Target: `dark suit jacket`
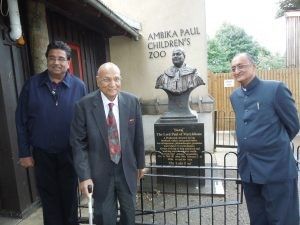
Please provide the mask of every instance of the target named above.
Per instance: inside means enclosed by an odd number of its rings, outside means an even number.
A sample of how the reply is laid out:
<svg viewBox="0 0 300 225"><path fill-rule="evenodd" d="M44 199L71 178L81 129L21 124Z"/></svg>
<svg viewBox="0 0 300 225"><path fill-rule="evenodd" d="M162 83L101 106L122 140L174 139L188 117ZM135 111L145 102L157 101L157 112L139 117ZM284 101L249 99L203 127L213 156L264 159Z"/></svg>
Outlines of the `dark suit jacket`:
<svg viewBox="0 0 300 225"><path fill-rule="evenodd" d="M285 85L281 82L260 80L256 76L247 86L245 91L239 88L234 91L230 98L236 117L236 132L238 144L238 166L241 179L245 182L250 182L250 173L254 183L264 184L275 182L282 182L288 179L293 179L297 177L297 172L296 163L290 145L290 141L296 136L299 131L299 121L296 108L291 93Z"/></svg>
<svg viewBox="0 0 300 225"><path fill-rule="evenodd" d="M75 106L75 111L73 120L71 126L71 131L70 140L74 157L74 165L80 181L92 179L95 185L93 195L97 200L103 200L106 195L107 189L112 173L114 164L110 159L108 144L108 139L106 119L100 90L98 90L89 94L80 100ZM126 180L131 193L135 194L137 187L137 169L143 169L145 165L144 144L142 121L142 117L139 103L136 97L128 93L119 92L119 112L120 134L122 157L121 159Z"/></svg>

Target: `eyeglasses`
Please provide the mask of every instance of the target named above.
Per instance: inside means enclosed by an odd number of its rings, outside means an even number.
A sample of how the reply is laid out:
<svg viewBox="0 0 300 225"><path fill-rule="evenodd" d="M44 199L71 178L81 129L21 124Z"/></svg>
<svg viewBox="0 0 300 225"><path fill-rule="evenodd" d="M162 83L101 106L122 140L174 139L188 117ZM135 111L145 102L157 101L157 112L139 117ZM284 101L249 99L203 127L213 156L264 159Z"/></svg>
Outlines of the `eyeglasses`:
<svg viewBox="0 0 300 225"><path fill-rule="evenodd" d="M246 69L247 67L251 65L252 64L243 64L241 65L233 66L231 67L231 71L234 72L237 70L242 71Z"/></svg>
<svg viewBox="0 0 300 225"><path fill-rule="evenodd" d="M99 81L102 82L106 84L112 83L113 81L118 84L121 83L121 77L116 77L112 79L107 77L104 78Z"/></svg>
<svg viewBox="0 0 300 225"><path fill-rule="evenodd" d="M69 60L63 57L57 57L59 58L54 57L51 57L51 56L47 58L48 60L48 62L55 63L57 60L59 63L63 63L67 61Z"/></svg>

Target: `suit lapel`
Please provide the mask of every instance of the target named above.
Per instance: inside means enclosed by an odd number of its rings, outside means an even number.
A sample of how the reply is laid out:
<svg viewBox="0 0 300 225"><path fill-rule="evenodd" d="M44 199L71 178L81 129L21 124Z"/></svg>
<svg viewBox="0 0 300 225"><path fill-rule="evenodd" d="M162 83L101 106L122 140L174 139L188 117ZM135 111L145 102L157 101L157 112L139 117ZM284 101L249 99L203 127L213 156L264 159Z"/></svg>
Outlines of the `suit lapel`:
<svg viewBox="0 0 300 225"><path fill-rule="evenodd" d="M129 109L126 103L126 100L122 94L123 93L119 93L119 116L120 122L119 120L120 126L120 133L121 145L121 149L124 151L127 138L128 132L127 133L128 127Z"/></svg>
<svg viewBox="0 0 300 225"><path fill-rule="evenodd" d="M108 149L108 142L107 129L106 118L103 103L101 96L101 92L99 91L98 91L94 98L93 103L94 108L92 110L93 115L97 126L98 127L103 138Z"/></svg>

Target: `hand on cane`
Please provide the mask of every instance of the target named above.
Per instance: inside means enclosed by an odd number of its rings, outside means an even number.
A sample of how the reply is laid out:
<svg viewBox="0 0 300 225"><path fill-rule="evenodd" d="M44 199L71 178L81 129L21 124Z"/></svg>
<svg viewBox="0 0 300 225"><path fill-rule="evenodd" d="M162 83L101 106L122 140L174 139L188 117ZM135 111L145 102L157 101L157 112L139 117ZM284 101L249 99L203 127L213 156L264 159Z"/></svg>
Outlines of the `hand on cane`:
<svg viewBox="0 0 300 225"><path fill-rule="evenodd" d="M79 187L81 192L85 197L89 197L90 193L89 194L88 186L91 186L91 194L93 191L93 185L94 187L92 179L88 179L86 180L85 180L81 182L80 183Z"/></svg>
<svg viewBox="0 0 300 225"><path fill-rule="evenodd" d="M88 197L89 201L88 202L89 218L89 225L93 225L93 202L92 197L93 187L92 185L88 185Z"/></svg>

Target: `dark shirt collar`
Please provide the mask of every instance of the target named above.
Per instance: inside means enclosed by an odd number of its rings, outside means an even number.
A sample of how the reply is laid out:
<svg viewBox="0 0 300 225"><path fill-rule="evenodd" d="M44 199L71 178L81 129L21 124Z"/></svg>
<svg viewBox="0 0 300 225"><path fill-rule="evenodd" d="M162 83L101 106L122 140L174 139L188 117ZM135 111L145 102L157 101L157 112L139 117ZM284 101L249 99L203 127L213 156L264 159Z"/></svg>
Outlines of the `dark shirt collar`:
<svg viewBox="0 0 300 225"><path fill-rule="evenodd" d="M51 84L52 81L51 80L49 76L50 76L48 72L48 70L45 70L44 72L39 75L42 76L40 83L40 85L49 84ZM66 72L66 73L62 81L60 82L63 84L67 87L69 88L71 83L71 78L69 72Z"/></svg>
<svg viewBox="0 0 300 225"><path fill-rule="evenodd" d="M251 82L246 86L245 87L241 86L241 90L246 94L247 93L249 93L259 84L260 80L256 75Z"/></svg>

